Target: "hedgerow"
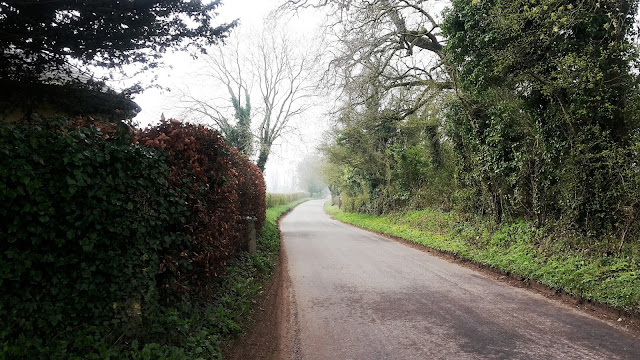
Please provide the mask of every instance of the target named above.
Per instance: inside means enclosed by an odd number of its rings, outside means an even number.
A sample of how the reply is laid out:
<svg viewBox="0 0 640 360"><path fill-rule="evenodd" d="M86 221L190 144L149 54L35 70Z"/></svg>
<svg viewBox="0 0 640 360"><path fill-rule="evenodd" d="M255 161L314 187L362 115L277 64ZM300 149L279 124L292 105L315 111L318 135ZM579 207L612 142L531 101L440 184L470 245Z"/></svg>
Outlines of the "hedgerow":
<svg viewBox="0 0 640 360"><path fill-rule="evenodd" d="M138 344L158 344L145 349L164 356L181 356L183 343L187 340L205 344L209 341L184 331L172 319L215 295L216 276L223 271L226 262L247 245L246 216L264 220L264 181L247 160L228 147L214 130L173 121L135 133L123 124L100 124L87 119L70 121L60 119L24 124L0 124L0 232L3 236L0 249L0 358L99 358L124 356L120 349L138 348ZM241 208L251 202L251 209Z"/></svg>
<svg viewBox="0 0 640 360"><path fill-rule="evenodd" d="M137 133L135 139L137 143L151 148L164 149L168 155L170 167L170 187L175 188L189 182L190 190L186 198L186 205L190 213L190 223L184 228L191 241L191 247L186 251L175 250L163 256L163 268L172 279L172 288L179 291L188 292L195 291L204 296L210 289L209 278L216 275L224 265L224 261L232 255L233 249L232 243L239 235L240 218L236 206L238 198L235 190L237 186L237 179L231 176L231 164L229 158L229 150L219 135L200 126L184 125L174 119ZM181 263L180 259L188 260Z"/></svg>
<svg viewBox="0 0 640 360"><path fill-rule="evenodd" d="M6 125L0 126L0 205L0 233L4 234L0 247L0 284L2 288L0 300L0 341L2 353L9 357L55 356L55 354L89 352L99 337L115 343L122 332L133 327L141 315L157 308L159 284L156 279L161 263L160 255L167 249L186 246L186 237L182 232L188 214L183 197L185 192L168 187L169 172L165 154L145 148L132 146L127 132L104 132L95 126L73 129L61 122L38 126Z"/></svg>
<svg viewBox="0 0 640 360"><path fill-rule="evenodd" d="M372 214L387 214L401 210L435 208L486 217L497 223L523 220L554 229L556 237L572 236L581 239L583 250L607 243L605 252L625 253L638 246L640 233L640 169L637 165L640 145L640 77L637 69L640 58L635 40L638 1L502 0L452 0L449 7L441 13L442 49L433 49L443 60L439 67L424 70L431 73L430 82L414 87L394 87L405 82L385 76L386 67L394 68L393 62L374 65L358 79L359 88L349 88L350 99L336 117L334 135L323 148L328 164L323 172L334 196L340 195L343 210Z"/></svg>
<svg viewBox="0 0 640 360"><path fill-rule="evenodd" d="M239 180L238 193L238 201L241 212L241 216L245 219L250 218L254 219L255 223L254 225L256 229L261 229L265 223L266 209L266 186L263 175L257 165L249 161L246 156L240 153L235 148L231 148L232 158L234 161L234 166L237 172Z"/></svg>
<svg viewBox="0 0 640 360"><path fill-rule="evenodd" d="M269 208L281 205L285 205L290 203L304 198L309 198L310 194L306 192L297 192L295 193L285 193L281 194L275 193L268 193L266 196L266 207Z"/></svg>

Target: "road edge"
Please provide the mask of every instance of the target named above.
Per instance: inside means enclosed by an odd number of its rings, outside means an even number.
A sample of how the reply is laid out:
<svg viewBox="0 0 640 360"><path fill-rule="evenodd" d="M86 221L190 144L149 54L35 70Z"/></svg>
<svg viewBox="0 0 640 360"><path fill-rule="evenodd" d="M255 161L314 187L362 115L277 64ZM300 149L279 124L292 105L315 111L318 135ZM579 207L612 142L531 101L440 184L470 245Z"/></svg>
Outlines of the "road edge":
<svg viewBox="0 0 640 360"><path fill-rule="evenodd" d="M640 336L640 315L616 308L609 305L582 299L561 290L550 287L535 280L526 279L520 276L471 260L463 258L456 254L439 250L399 237L379 232L335 219L334 215L328 213L323 205L323 212L335 221L366 231L438 257L470 269L492 276L496 280L506 284L540 294L549 299L569 306L585 314L593 316L608 323L613 326Z"/></svg>
<svg viewBox="0 0 640 360"><path fill-rule="evenodd" d="M300 352L299 336L297 330L298 315L294 292L292 288L288 268L287 256L280 225L281 221L304 201L281 214L276 223L279 232L280 248L276 261L276 265L272 274L263 284L265 291L256 301L253 307L253 316L247 322L242 325L244 333L229 342L223 351L223 358L234 360L259 359L277 359L298 360Z"/></svg>

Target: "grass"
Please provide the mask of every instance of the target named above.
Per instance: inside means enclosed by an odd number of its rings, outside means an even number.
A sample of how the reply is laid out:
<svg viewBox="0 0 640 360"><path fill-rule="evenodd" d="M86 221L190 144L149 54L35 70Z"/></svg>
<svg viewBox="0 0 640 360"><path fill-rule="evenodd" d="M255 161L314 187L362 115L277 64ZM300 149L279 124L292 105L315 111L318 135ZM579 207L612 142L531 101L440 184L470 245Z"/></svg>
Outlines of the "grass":
<svg viewBox="0 0 640 360"><path fill-rule="evenodd" d="M618 254L611 254L592 251L586 243L581 248L575 247L576 239L554 239L547 231L534 227L531 223L520 221L496 226L477 219L463 218L454 213L428 209L384 216L375 216L343 212L327 203L326 211L338 220L381 233L398 237L506 272L517 275L525 279L536 280L552 288L564 291L586 301L598 302L622 310L640 314L640 256L634 251Z"/></svg>

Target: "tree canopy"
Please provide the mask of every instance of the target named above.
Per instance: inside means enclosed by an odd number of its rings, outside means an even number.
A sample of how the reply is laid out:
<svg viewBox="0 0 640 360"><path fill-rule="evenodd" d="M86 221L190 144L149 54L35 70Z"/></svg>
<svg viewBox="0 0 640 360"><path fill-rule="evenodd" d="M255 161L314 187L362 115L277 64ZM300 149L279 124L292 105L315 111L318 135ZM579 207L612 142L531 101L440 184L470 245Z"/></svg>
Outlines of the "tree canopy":
<svg viewBox="0 0 640 360"><path fill-rule="evenodd" d="M236 22L214 26L215 10L220 4L220 0L215 0L205 4L198 0L185 1L179 0L52 0L48 1L26 0L7 0L0 3L0 79L26 82L69 82L77 79L77 65L90 65L109 68L117 68L130 64L142 64L147 67L155 67L163 53L169 49L202 49L223 39Z"/></svg>
<svg viewBox="0 0 640 360"><path fill-rule="evenodd" d="M441 13L435 0L289 0L286 5L292 8L311 6L328 6L341 11L332 28L341 29L334 64L341 71L343 88L334 136L324 149L331 166L329 183L341 189L347 209L377 213L408 205L443 207L486 216L498 222L520 218L592 235L605 233L619 236L621 245L628 233L638 233L640 174L637 164L640 128L640 115L637 31L634 26L639 1L597 0L455 0Z"/></svg>
<svg viewBox="0 0 640 360"><path fill-rule="evenodd" d="M545 223L548 218L561 218L582 228L610 229L631 218L624 214L637 212L633 188L639 173L630 165L635 161L638 125L638 76L632 65L637 61L637 47L628 40L634 35L633 26L637 1L605 1L589 0L574 2L561 0L521 1L482 1L455 0L451 9L446 13L443 28L449 40L445 50L451 63L458 71L458 97L448 112L449 134L459 151L462 184L475 190L473 196L484 212L496 217L528 216Z"/></svg>

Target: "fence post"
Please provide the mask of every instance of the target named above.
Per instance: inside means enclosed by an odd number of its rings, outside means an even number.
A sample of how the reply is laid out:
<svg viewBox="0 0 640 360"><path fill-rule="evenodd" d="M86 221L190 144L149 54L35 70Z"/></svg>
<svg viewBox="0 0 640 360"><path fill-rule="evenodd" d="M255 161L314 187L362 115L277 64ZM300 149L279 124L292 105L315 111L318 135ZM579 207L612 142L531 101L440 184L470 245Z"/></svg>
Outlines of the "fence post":
<svg viewBox="0 0 640 360"><path fill-rule="evenodd" d="M249 237L248 250L251 255L256 255L257 249L256 238L256 234L255 223L256 219L252 217L248 217L247 220L249 228Z"/></svg>

